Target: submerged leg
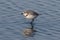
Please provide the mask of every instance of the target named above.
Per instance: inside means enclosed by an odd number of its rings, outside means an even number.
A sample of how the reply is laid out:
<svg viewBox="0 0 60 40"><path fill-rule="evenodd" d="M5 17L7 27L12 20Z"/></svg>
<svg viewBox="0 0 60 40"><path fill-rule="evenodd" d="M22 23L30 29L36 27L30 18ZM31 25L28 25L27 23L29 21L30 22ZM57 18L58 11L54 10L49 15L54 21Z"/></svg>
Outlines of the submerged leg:
<svg viewBox="0 0 60 40"><path fill-rule="evenodd" d="M30 24L33 24L34 20L33 18L32 21L31 20Z"/></svg>
<svg viewBox="0 0 60 40"><path fill-rule="evenodd" d="M33 18L30 24L31 24L31 29L35 28L34 27L33 24L34 20Z"/></svg>

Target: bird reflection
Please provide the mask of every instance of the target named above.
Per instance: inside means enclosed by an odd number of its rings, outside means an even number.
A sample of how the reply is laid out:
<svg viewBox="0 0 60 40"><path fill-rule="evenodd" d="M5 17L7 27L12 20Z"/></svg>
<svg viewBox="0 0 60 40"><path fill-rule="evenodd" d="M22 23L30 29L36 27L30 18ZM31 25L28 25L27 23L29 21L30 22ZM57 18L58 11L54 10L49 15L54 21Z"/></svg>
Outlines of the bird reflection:
<svg viewBox="0 0 60 40"><path fill-rule="evenodd" d="M30 23L31 27L32 28L28 28L24 30L24 34L26 37L30 37L28 36L33 37L35 31L36 32L36 30L34 30L34 28L33 23Z"/></svg>

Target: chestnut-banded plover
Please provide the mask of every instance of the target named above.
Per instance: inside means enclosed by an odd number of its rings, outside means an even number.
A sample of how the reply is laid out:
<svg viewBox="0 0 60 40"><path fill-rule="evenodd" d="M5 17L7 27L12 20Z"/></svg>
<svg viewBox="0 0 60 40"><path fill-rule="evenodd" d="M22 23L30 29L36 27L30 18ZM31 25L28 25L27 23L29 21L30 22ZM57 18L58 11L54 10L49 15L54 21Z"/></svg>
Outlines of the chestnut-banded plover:
<svg viewBox="0 0 60 40"><path fill-rule="evenodd" d="M32 24L34 20L39 14L38 13L32 10L27 10L21 13L22 14L26 17L25 18L33 20L31 22Z"/></svg>

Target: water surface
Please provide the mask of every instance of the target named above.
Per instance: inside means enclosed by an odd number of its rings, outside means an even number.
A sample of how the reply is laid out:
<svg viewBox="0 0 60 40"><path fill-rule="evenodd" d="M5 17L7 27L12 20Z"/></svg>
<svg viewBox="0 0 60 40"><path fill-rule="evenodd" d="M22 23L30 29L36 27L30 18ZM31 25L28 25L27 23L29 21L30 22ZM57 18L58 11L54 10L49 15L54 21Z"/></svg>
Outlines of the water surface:
<svg viewBox="0 0 60 40"><path fill-rule="evenodd" d="M0 0L0 40L60 40L60 0ZM43 14L40 16L38 16L34 22L34 26L35 28L38 32L35 33L34 37L31 37L25 38L23 34L23 30L27 28L28 27L30 27L30 24L26 23L28 20L24 18L25 17L21 15L21 11L22 12L27 9L30 9L35 11L39 13L39 14Z"/></svg>

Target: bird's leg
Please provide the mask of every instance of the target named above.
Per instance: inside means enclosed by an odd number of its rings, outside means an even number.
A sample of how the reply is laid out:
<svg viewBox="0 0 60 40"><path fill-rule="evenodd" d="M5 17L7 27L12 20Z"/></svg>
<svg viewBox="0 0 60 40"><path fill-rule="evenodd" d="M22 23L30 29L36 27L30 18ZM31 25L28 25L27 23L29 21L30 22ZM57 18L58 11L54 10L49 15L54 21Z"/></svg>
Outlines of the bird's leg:
<svg viewBox="0 0 60 40"><path fill-rule="evenodd" d="M31 29L33 30L34 27L33 26L34 19L33 18L30 24L31 24Z"/></svg>
<svg viewBox="0 0 60 40"><path fill-rule="evenodd" d="M32 31L34 27L32 23L31 26Z"/></svg>
<svg viewBox="0 0 60 40"><path fill-rule="evenodd" d="M31 20L30 24L33 24L34 20L33 18L32 21Z"/></svg>

